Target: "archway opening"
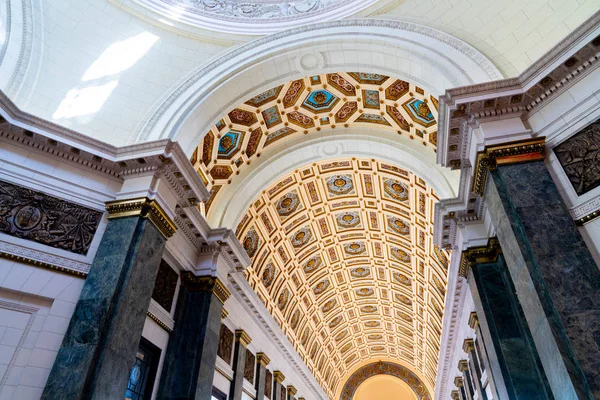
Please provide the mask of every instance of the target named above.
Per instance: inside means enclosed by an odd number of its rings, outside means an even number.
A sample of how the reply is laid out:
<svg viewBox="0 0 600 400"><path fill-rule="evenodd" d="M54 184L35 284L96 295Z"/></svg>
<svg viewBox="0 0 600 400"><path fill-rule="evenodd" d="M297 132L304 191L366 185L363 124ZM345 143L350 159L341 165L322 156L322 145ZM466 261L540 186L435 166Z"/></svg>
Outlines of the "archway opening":
<svg viewBox="0 0 600 400"><path fill-rule="evenodd" d="M366 380L359 386L354 396L354 400L417 400L417 398L410 386L400 379L389 375L377 375Z"/></svg>

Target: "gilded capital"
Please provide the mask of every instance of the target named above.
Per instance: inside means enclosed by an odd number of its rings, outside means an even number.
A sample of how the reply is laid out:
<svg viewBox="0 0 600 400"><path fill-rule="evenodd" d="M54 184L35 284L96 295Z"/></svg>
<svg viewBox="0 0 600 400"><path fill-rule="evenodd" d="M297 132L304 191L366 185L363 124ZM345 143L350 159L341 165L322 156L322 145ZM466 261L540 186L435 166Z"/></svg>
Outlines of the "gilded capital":
<svg viewBox="0 0 600 400"><path fill-rule="evenodd" d="M466 371L468 368L468 361L463 359L464 360L460 360L458 364L458 369L462 372Z"/></svg>
<svg viewBox="0 0 600 400"><path fill-rule="evenodd" d="M485 188L487 181L487 172L496 169L498 165L506 165L540 160L544 160L545 136L539 138L529 139L496 145L488 146L482 151L478 153L475 167L472 191L480 195L484 194Z"/></svg>
<svg viewBox="0 0 600 400"><path fill-rule="evenodd" d="M288 393L292 396L295 396L297 393L297 389L292 385L288 385L287 388Z"/></svg>
<svg viewBox="0 0 600 400"><path fill-rule="evenodd" d="M186 271L181 274L181 284L191 291L210 291L224 304L231 294L225 286L218 278L211 276L197 276L191 272Z"/></svg>
<svg viewBox="0 0 600 400"><path fill-rule="evenodd" d="M477 314L474 311L470 313L469 320L469 325L472 329L476 329L479 323Z"/></svg>
<svg viewBox="0 0 600 400"><path fill-rule="evenodd" d="M472 339L465 339L463 342L463 350L465 353L469 353L475 350L474 340Z"/></svg>
<svg viewBox="0 0 600 400"><path fill-rule="evenodd" d="M227 317L229 313L225 308L223 308L221 314L221 318L222 320L226 318L227 318Z"/></svg>
<svg viewBox="0 0 600 400"><path fill-rule="evenodd" d="M132 199L110 201L105 203L105 208L109 214L108 218L112 219L135 216L139 216L144 218L148 218L164 237L168 239L174 235L176 231L176 227L174 223L166 214L163 209L156 200L144 197Z"/></svg>
<svg viewBox="0 0 600 400"><path fill-rule="evenodd" d="M252 340L248 334L243 330L236 330L235 333L235 337L237 342L240 342L243 346L248 347Z"/></svg>
<svg viewBox="0 0 600 400"><path fill-rule="evenodd" d="M455 386L458 387L462 387L463 385L463 378L461 377L455 377L454 382Z"/></svg>
<svg viewBox="0 0 600 400"><path fill-rule="evenodd" d="M454 400L460 400L459 396L459 392L457 390L453 390L451 393L451 398Z"/></svg>
<svg viewBox="0 0 600 400"><path fill-rule="evenodd" d="M461 253L461 257L459 269L459 275L466 278L468 276L468 272L471 267L477 264L490 263L496 261L498 256L501 252L500 244L497 238L490 238L485 246L470 247Z"/></svg>
<svg viewBox="0 0 600 400"><path fill-rule="evenodd" d="M280 371L274 371L273 374L273 376L276 382L281 383L285 380L285 378L284 374Z"/></svg>
<svg viewBox="0 0 600 400"><path fill-rule="evenodd" d="M258 352L256 355L256 358L257 362L266 367L270 362L270 360L266 354L262 352Z"/></svg>

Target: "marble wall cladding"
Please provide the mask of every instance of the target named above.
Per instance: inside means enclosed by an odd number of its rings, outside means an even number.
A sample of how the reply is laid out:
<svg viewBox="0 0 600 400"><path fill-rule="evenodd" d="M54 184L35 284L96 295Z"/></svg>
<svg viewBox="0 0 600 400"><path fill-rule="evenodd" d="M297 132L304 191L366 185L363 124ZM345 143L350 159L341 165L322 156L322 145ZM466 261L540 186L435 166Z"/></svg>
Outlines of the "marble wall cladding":
<svg viewBox="0 0 600 400"><path fill-rule="evenodd" d="M266 394L266 378L268 373L270 373L265 366L260 363L256 364L256 377L255 381L256 395L256 399L263 399Z"/></svg>
<svg viewBox="0 0 600 400"><path fill-rule="evenodd" d="M473 273L482 307L484 312L500 367L507 393L510 399L552 399L547 381L528 327L514 290L511 279L507 272L503 257L501 255L496 263L482 264L473 267Z"/></svg>
<svg viewBox="0 0 600 400"><path fill-rule="evenodd" d="M521 164L501 166L491 174L485 196L505 256L529 325L536 338L536 343L555 396L559 398L600 398L600 272L564 204L543 162L534 162ZM556 360L556 350L561 356L562 366L552 360ZM568 373L568 377L562 376L561 367ZM542 336L547 345L540 346ZM570 387L576 393L567 393Z"/></svg>
<svg viewBox="0 0 600 400"><path fill-rule="evenodd" d="M240 341L236 341L234 350L233 363L233 370L234 374L230 389L230 400L241 400L243 391L243 384L247 360L246 359L248 351L244 345Z"/></svg>
<svg viewBox="0 0 600 400"><path fill-rule="evenodd" d="M52 400L98 399L119 398L123 396L131 366L134 360L149 304L152 291L165 243L164 237L150 221L144 218L130 217L110 220L87 278L43 394L43 399Z"/></svg>
<svg viewBox="0 0 600 400"><path fill-rule="evenodd" d="M267 370L265 374L265 387L264 394L268 399L272 399L271 395L272 395L273 384L272 381L272 375L271 371Z"/></svg>
<svg viewBox="0 0 600 400"><path fill-rule="evenodd" d="M45 245L83 255L87 254L102 217L102 212L85 207L30 189L0 180L0 232L13 236L37 242Z"/></svg>
<svg viewBox="0 0 600 400"><path fill-rule="evenodd" d="M246 353L244 373L244 378L251 383L255 382L254 381L254 379L256 364L256 359L254 355L250 350L246 349Z"/></svg>
<svg viewBox="0 0 600 400"><path fill-rule="evenodd" d="M210 400L214 374L221 323L221 314L223 305L217 297L210 291L193 291L184 285L180 287L175 314L175 328L170 337L164 362L157 398L166 400L185 399Z"/></svg>
<svg viewBox="0 0 600 400"><path fill-rule="evenodd" d="M600 186L600 163L598 160L598 154L600 151L600 118L581 130L553 149L560 163L573 187L578 195L582 195L599 186Z"/></svg>

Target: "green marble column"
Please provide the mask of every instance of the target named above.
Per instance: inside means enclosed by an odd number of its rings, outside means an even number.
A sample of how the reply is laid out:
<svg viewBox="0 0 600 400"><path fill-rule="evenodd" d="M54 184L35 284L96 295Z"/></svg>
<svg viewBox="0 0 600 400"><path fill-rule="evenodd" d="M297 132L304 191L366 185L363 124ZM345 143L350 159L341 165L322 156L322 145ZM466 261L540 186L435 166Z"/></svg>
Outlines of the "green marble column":
<svg viewBox="0 0 600 400"><path fill-rule="evenodd" d="M119 399L124 397L130 370L133 364L144 324L159 265L167 238L174 233L174 226L155 202L145 199L107 203L109 221L57 356L42 396L44 400Z"/></svg>
<svg viewBox="0 0 600 400"><path fill-rule="evenodd" d="M530 332L505 263L504 257L501 253L495 260L475 263L471 265L472 276L469 276L469 284L477 307L483 310L487 327L492 343L486 345L494 348L508 399L512 400L525 399L553 399Z"/></svg>
<svg viewBox="0 0 600 400"><path fill-rule="evenodd" d="M216 360L223 305L230 293L216 277L198 277L189 272L184 272L181 276L181 283L175 314L175 327L170 336L166 354L163 364L163 369L157 399L166 400L210 400Z"/></svg>
<svg viewBox="0 0 600 400"><path fill-rule="evenodd" d="M241 400L243 391L244 374L246 361L247 347L251 343L251 338L242 330L235 330L235 342L233 364L233 371L234 375L231 384L229 396L229 400Z"/></svg>
<svg viewBox="0 0 600 400"><path fill-rule="evenodd" d="M568 399L600 399L600 272L560 195L543 161L534 161L526 163L501 165L489 172L484 196L514 283L528 323L536 341L537 349L547 373L555 398Z"/></svg>

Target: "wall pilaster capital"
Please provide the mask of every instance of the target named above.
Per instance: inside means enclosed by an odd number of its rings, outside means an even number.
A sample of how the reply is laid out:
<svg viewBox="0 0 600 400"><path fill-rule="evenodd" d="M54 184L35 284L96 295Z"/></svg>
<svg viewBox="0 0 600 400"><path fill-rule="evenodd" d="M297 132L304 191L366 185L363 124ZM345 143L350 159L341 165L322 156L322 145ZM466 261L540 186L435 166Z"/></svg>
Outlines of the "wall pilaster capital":
<svg viewBox="0 0 600 400"><path fill-rule="evenodd" d="M496 237L488 239L487 245L483 246L470 247L462 252L459 269L459 275L466 278L468 276L468 272L470 268L477 264L494 262L498 257L501 252L500 244Z"/></svg>
<svg viewBox="0 0 600 400"><path fill-rule="evenodd" d="M268 356L264 353L262 352L258 352L256 355L256 360L257 362L265 367L267 367L270 362L270 360Z"/></svg>
<svg viewBox="0 0 600 400"><path fill-rule="evenodd" d="M191 291L210 291L224 304L231 294L225 286L218 278L211 276L197 276L187 270L181 274L181 284Z"/></svg>
<svg viewBox="0 0 600 400"><path fill-rule="evenodd" d="M248 334L243 330L236 330L235 332L235 336L236 342L240 342L244 347L248 347L252 340Z"/></svg>
<svg viewBox="0 0 600 400"><path fill-rule="evenodd" d="M463 386L463 378L461 377L455 377L454 382L455 386L460 388L461 387Z"/></svg>
<svg viewBox="0 0 600 400"><path fill-rule="evenodd" d="M470 338L463 340L463 351L468 354L469 353L475 350L475 347L474 340Z"/></svg>
<svg viewBox="0 0 600 400"><path fill-rule="evenodd" d="M459 361L458 366L459 371L464 372L468 369L468 361L464 359Z"/></svg>
<svg viewBox="0 0 600 400"><path fill-rule="evenodd" d="M176 225L156 200L145 197L129 199L110 201L106 203L106 209L109 215L108 218L112 219L135 216L146 218L156 227L165 238L170 238L176 233Z"/></svg>
<svg viewBox="0 0 600 400"><path fill-rule="evenodd" d="M297 393L297 389L292 385L288 385L287 388L288 393L292 396L295 396Z"/></svg>
<svg viewBox="0 0 600 400"><path fill-rule="evenodd" d="M275 371L273 372L273 376L275 380L275 381L281 384L285 379L285 375L280 371Z"/></svg>
<svg viewBox="0 0 600 400"><path fill-rule="evenodd" d="M479 323L478 317L476 313L474 311L470 313L468 322L470 327L475 330L477 327Z"/></svg>

